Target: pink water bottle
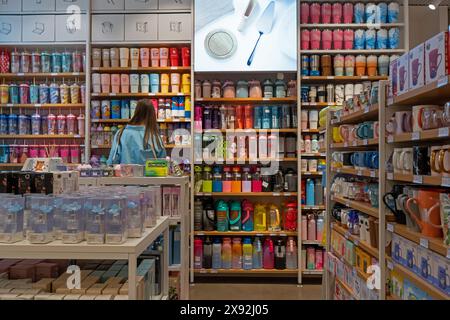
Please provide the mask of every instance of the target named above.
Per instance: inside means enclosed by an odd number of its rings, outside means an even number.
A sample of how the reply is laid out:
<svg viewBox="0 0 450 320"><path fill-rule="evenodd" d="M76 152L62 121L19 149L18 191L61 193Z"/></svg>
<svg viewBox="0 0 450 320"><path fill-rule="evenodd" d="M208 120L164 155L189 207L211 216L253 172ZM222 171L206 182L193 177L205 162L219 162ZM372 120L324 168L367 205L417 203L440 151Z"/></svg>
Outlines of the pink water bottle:
<svg viewBox="0 0 450 320"><path fill-rule="evenodd" d="M202 268L203 254L203 242L201 238L195 238L194 241L194 268L196 269L200 269Z"/></svg>
<svg viewBox="0 0 450 320"><path fill-rule="evenodd" d="M37 145L30 145L29 150L29 154L30 158L38 158L39 156L39 146Z"/></svg>
<svg viewBox="0 0 450 320"><path fill-rule="evenodd" d="M308 227L307 236L307 240L310 240L315 241L316 239L316 221L314 215L309 215L308 218Z"/></svg>
<svg viewBox="0 0 450 320"><path fill-rule="evenodd" d="M53 114L49 114L47 117L47 123L48 134L51 135L55 135L56 133L56 120L57 120L55 115Z"/></svg>
<svg viewBox="0 0 450 320"><path fill-rule="evenodd" d="M328 24L331 22L332 6L330 3L323 3L321 6L321 15L322 23L324 24Z"/></svg>
<svg viewBox="0 0 450 320"><path fill-rule="evenodd" d="M46 158L48 157L47 148L45 145L39 145L38 148L39 154L39 158Z"/></svg>
<svg viewBox="0 0 450 320"><path fill-rule="evenodd" d="M82 137L86 136L85 135L85 118L84 114L80 114L77 118L78 126L78 134Z"/></svg>
<svg viewBox="0 0 450 320"><path fill-rule="evenodd" d="M194 131L200 133L202 132L202 107L200 106L195 106L194 117Z"/></svg>
<svg viewBox="0 0 450 320"><path fill-rule="evenodd" d="M330 50L332 46L332 31L328 29L324 29L326 30L323 30L321 35L322 39L322 49L326 50Z"/></svg>
<svg viewBox="0 0 450 320"><path fill-rule="evenodd" d="M320 30L318 29L312 29L310 33L310 37L311 41L310 42L311 50L320 50L321 34Z"/></svg>
<svg viewBox="0 0 450 320"><path fill-rule="evenodd" d="M301 22L302 24L306 24L309 23L310 13L310 7L308 3L306 2L302 2L301 5L300 10L301 18Z"/></svg>
<svg viewBox="0 0 450 320"><path fill-rule="evenodd" d="M319 3L312 3L310 6L310 19L312 24L316 24L320 23L321 7Z"/></svg>
<svg viewBox="0 0 450 320"><path fill-rule="evenodd" d="M332 10L332 17L333 23L337 24L342 22L342 12L343 8L341 3L337 2L338 3L333 3Z"/></svg>
<svg viewBox="0 0 450 320"><path fill-rule="evenodd" d="M315 269L318 270L322 270L323 268L323 251L319 249L318 248L315 252Z"/></svg>
<svg viewBox="0 0 450 320"><path fill-rule="evenodd" d="M66 116L62 114L59 114L57 117L57 125L56 123L57 129L57 134L60 135L64 135L66 131Z"/></svg>
<svg viewBox="0 0 450 320"><path fill-rule="evenodd" d="M315 248L313 247L308 247L307 250L307 269L310 270L314 270L315 268Z"/></svg>
<svg viewBox="0 0 450 320"><path fill-rule="evenodd" d="M307 216L303 215L301 217L301 235L302 240L307 240L308 226Z"/></svg>
<svg viewBox="0 0 450 320"><path fill-rule="evenodd" d="M53 146L49 146L49 150L48 155L49 158L55 158L59 157L59 150L60 146L56 145L51 145Z"/></svg>
<svg viewBox="0 0 450 320"><path fill-rule="evenodd" d="M310 31L307 29L303 29L301 33L301 46L302 50L309 50L310 48Z"/></svg>
<svg viewBox="0 0 450 320"><path fill-rule="evenodd" d="M72 145L71 147L70 145L70 163L75 164L77 164L81 162L80 157L80 146L76 145Z"/></svg>
<svg viewBox="0 0 450 320"><path fill-rule="evenodd" d="M344 49L348 50L353 49L354 37L354 31L351 29L346 29L343 34L344 40Z"/></svg>
<svg viewBox="0 0 450 320"><path fill-rule="evenodd" d="M70 135L75 135L76 133L76 123L77 117L74 115L70 113L66 118L67 124L67 134Z"/></svg>
<svg viewBox="0 0 450 320"><path fill-rule="evenodd" d="M269 237L265 239L265 240L263 248L263 268L266 269L274 269L274 249L273 240Z"/></svg>
<svg viewBox="0 0 450 320"><path fill-rule="evenodd" d="M69 159L70 151L69 145L61 145L59 149L59 155L62 159L63 163L69 163Z"/></svg>
<svg viewBox="0 0 450 320"><path fill-rule="evenodd" d="M340 29L336 29L334 30L333 31L333 48L336 50L340 50L343 48L343 44L344 32Z"/></svg>
<svg viewBox="0 0 450 320"><path fill-rule="evenodd" d="M353 4L349 2L343 4L343 23L348 24L352 23L353 21Z"/></svg>

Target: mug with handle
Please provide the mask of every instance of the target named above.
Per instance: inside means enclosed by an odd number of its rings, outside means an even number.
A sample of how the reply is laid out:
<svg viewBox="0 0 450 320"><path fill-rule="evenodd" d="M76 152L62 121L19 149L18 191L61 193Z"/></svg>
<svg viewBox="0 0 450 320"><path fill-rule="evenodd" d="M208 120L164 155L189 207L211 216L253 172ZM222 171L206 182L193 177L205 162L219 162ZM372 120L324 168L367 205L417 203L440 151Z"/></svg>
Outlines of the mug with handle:
<svg viewBox="0 0 450 320"><path fill-rule="evenodd" d="M418 224L421 231L422 235L437 238L442 237L442 227L440 217L440 207L439 192L433 191L423 190L419 190L416 197L412 197L407 200L406 204L406 208L407 212L411 214L412 219ZM420 217L415 216L412 212L411 204L414 203L419 207L420 213Z"/></svg>
<svg viewBox="0 0 450 320"><path fill-rule="evenodd" d="M423 113L425 109L430 110L439 110L441 106L435 105L417 105L412 107L412 131L415 132L422 131L423 121Z"/></svg>
<svg viewBox="0 0 450 320"><path fill-rule="evenodd" d="M403 174L408 174L406 175L412 174L413 170L413 149L411 148L403 148L402 152L400 154L399 161L402 168Z"/></svg>

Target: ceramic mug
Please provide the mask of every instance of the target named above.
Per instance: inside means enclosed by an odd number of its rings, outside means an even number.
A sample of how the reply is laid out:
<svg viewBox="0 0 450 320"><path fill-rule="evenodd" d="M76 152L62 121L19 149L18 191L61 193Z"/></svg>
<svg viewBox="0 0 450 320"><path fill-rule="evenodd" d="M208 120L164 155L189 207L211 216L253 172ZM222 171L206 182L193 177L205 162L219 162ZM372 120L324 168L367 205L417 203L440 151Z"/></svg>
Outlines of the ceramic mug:
<svg viewBox="0 0 450 320"><path fill-rule="evenodd" d="M339 143L343 142L343 138L340 134L339 127L333 127L332 135L333 139L334 144L335 143Z"/></svg>
<svg viewBox="0 0 450 320"><path fill-rule="evenodd" d="M430 160L431 170L432 175L441 175L441 174L445 177L450 177L450 145L445 145L438 147L432 147L431 152Z"/></svg>
<svg viewBox="0 0 450 320"><path fill-rule="evenodd" d="M400 134L413 131L412 130L412 124L411 126L412 120L412 112L410 111L399 111L394 113L395 121L395 134Z"/></svg>
<svg viewBox="0 0 450 320"><path fill-rule="evenodd" d="M444 106L442 118L443 126L448 127L450 127L450 102L447 102Z"/></svg>
<svg viewBox="0 0 450 320"><path fill-rule="evenodd" d="M378 74L381 76L387 76L389 72L389 65L390 61L389 56L385 55L380 55L378 58Z"/></svg>
<svg viewBox="0 0 450 320"><path fill-rule="evenodd" d="M413 164L413 159L412 148L403 148L398 159L399 163L397 166L402 168L402 173L407 175L411 175L413 167L412 162Z"/></svg>
<svg viewBox="0 0 450 320"><path fill-rule="evenodd" d="M418 146L414 146L413 149L413 174L416 175L429 175L431 174L430 163L430 150L428 147Z"/></svg>
<svg viewBox="0 0 450 320"><path fill-rule="evenodd" d="M373 126L374 138L377 139L379 138L380 131L379 126L379 122L377 121L375 121Z"/></svg>
<svg viewBox="0 0 450 320"><path fill-rule="evenodd" d="M412 120L413 124L412 128L414 133L415 132L422 131L423 121L423 114L425 110L429 111L434 110L441 110L440 106L434 105L417 105L412 107Z"/></svg>
<svg viewBox="0 0 450 320"><path fill-rule="evenodd" d="M363 123L362 123L357 126L357 130L356 133L358 138L361 139L373 139L374 137L374 122L372 121L368 121Z"/></svg>
<svg viewBox="0 0 450 320"><path fill-rule="evenodd" d="M439 192L434 191L420 190L418 193L417 197L414 197L407 200L406 204L406 208L407 212L411 215L412 219L418 224L421 231L422 235L437 238L442 237L442 228L440 214L440 207ZM420 216L419 218L414 215L411 206L412 203L415 203L419 208L420 212Z"/></svg>
<svg viewBox="0 0 450 320"><path fill-rule="evenodd" d="M342 125L340 126L339 127L339 132L345 143L346 141L347 143L353 141L351 132L354 126L352 125Z"/></svg>
<svg viewBox="0 0 450 320"><path fill-rule="evenodd" d="M435 128L443 127L443 118L444 116L443 109L424 108L423 110L422 117L422 123L421 121L422 129L424 130L437 129Z"/></svg>

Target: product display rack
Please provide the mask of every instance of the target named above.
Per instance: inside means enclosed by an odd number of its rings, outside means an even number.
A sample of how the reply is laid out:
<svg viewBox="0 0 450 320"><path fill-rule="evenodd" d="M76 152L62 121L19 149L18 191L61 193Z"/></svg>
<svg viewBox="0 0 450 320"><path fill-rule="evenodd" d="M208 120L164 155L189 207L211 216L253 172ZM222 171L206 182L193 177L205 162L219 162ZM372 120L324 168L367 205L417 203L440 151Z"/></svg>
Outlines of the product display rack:
<svg viewBox="0 0 450 320"><path fill-rule="evenodd" d="M429 104L440 105L450 100L450 77L446 76L438 81L431 83L392 98L386 94L380 101L381 118L384 123L380 123L380 128L385 127L394 112L412 110L412 106ZM444 145L448 143L449 137L449 127L394 135L386 134L381 138L385 143L384 157L380 157L380 163L387 163L395 148L403 147ZM384 279L391 290L385 294L394 299L403 299L398 297L393 287L393 277L402 277L427 294L433 299L442 300L449 300L450 298L448 294L420 276L411 269L401 264L391 256L391 252L386 252L386 278ZM420 232L412 230L409 226L388 221L385 231L387 238L400 237L409 241L428 254L432 253L443 259L450 259L450 246L445 244L442 238L427 237ZM394 185L406 185L418 188L427 187L439 188L443 192L449 192L450 180L445 174L431 175L398 174L386 169L382 173L382 180L379 190L383 190L383 194L391 191ZM382 212L390 212L386 205L382 205ZM419 265L419 259L416 255L417 263Z"/></svg>

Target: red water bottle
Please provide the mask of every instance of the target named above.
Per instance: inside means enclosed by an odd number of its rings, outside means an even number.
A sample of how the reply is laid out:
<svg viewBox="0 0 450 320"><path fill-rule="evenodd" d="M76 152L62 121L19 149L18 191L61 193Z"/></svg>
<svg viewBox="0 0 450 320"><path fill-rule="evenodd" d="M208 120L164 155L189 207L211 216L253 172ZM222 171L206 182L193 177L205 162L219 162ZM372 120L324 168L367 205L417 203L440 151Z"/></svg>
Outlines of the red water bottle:
<svg viewBox="0 0 450 320"><path fill-rule="evenodd" d="M235 129L242 129L244 128L244 124L245 120L244 119L244 110L243 106L239 106L241 105L237 106L236 107L236 122Z"/></svg>
<svg viewBox="0 0 450 320"><path fill-rule="evenodd" d="M0 50L0 73L9 73L10 67L10 55L8 51L6 50Z"/></svg>
<svg viewBox="0 0 450 320"><path fill-rule="evenodd" d="M182 61L182 65L183 67L187 67L190 66L191 61L190 52L190 48L188 47L183 47L181 50Z"/></svg>
<svg viewBox="0 0 450 320"><path fill-rule="evenodd" d="M179 55L178 48L173 47L171 48L170 49L170 60L171 66L175 67L179 66Z"/></svg>
<svg viewBox="0 0 450 320"><path fill-rule="evenodd" d="M252 129L254 124L253 123L253 107L250 105L246 105L244 108L244 128L247 129Z"/></svg>

